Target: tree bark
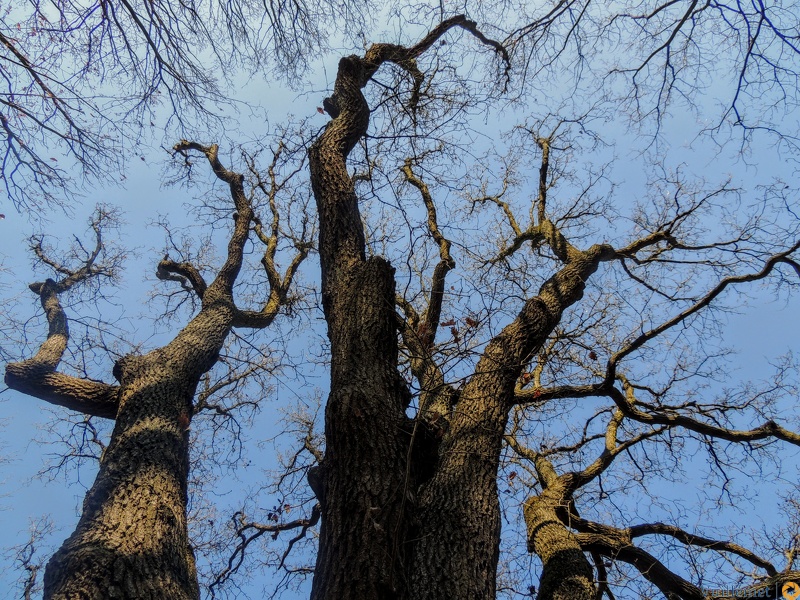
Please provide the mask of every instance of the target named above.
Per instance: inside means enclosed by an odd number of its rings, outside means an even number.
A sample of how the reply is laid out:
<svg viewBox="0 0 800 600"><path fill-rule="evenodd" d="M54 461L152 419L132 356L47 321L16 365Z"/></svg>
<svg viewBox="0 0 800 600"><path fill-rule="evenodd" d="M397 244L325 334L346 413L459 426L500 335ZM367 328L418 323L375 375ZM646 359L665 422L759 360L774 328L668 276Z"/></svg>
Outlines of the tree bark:
<svg viewBox="0 0 800 600"><path fill-rule="evenodd" d="M322 528L311 598L409 598L420 599L462 598L493 599L499 550L500 516L496 482L503 435L516 381L531 353L547 339L565 309L581 297L585 282L605 255L607 247L594 247L584 253L570 248L564 267L543 285L538 296L527 301L516 320L488 345L475 374L462 390L455 410L447 417L449 424L432 478L419 491L418 507L413 474L433 471L406 462L427 454L408 448L404 412L409 400L397 368L393 270L382 258L365 259L365 241L354 185L345 165L348 154L367 130L370 112L361 90L382 63L389 60L416 74L414 59L451 27L463 27L492 46L463 16L441 24L415 46L408 48L386 44L372 46L363 58L352 56L340 60L333 97L334 117L309 152L312 185L320 217L320 258L322 270L322 296L332 353L331 390L326 410L326 453L322 464L309 478L322 504Z"/></svg>
<svg viewBox="0 0 800 600"><path fill-rule="evenodd" d="M595 270L608 249L604 247L594 247L584 252L577 252L564 267L543 285L537 296L528 300L514 321L490 342L478 363L475 373L462 390L440 449L439 466L431 481L422 486L419 503L419 540L414 551L411 597L415 599L462 598L493 599L496 593L496 571L499 558L500 512L497 488L497 476L504 433L516 383L528 359L545 341L559 321L564 310L581 298L586 280Z"/></svg>
<svg viewBox="0 0 800 600"><path fill-rule="evenodd" d="M320 540L311 598L315 600L348 598L387 599L404 598L402 569L403 513L409 483L405 480L407 444L403 430L408 394L397 370L398 352L396 326L394 269L382 258L365 259L365 241L354 186L346 167L347 155L366 130L370 112L360 89L365 84L365 66L361 58L353 56L340 60L334 95L339 112L310 150L311 181L320 217L320 258L322 270L322 296L331 347L331 389L326 408L326 453L314 478L322 509Z"/></svg>
<svg viewBox="0 0 800 600"><path fill-rule="evenodd" d="M259 235L267 248L262 259L270 284L266 302L259 311L241 311L234 305L233 290L253 222L260 226L243 186L244 176L226 169L219 161L217 145L206 146L184 140L175 146L176 152L198 151L204 153L216 177L228 183L236 212L226 260L209 286L194 265L163 259L158 265L159 278L187 280L202 302L200 311L170 343L143 356L128 355L115 363L114 374L120 386L90 382L56 372L69 338L66 316L57 296L87 278L109 273L103 266L94 264L102 249L100 217L93 222L98 244L83 266L72 272L43 256L41 245L34 248L44 261L66 277L57 282L51 279L29 286L39 296L49 324L49 335L33 358L6 366L6 381L11 387L49 402L80 410L87 414L116 418L110 442L100 459L99 472L84 501L82 514L76 529L49 561L44 575L44 598L62 600L148 599L193 600L200 598L193 552L188 537L186 512L189 463L188 432L193 412L193 399L201 376L214 366L232 326L263 328L271 323L286 299L292 277L308 250L302 247L282 278L275 266L274 255L279 230L276 224L271 235ZM273 204L273 217L277 224L278 214Z"/></svg>
<svg viewBox="0 0 800 600"><path fill-rule="evenodd" d="M557 511L565 499L551 488L544 491L541 495L532 497L525 503L523 511L528 533L528 551L536 554L542 562L543 567L537 600L594 600L596 593L592 568L574 534L567 529L558 518Z"/></svg>
<svg viewBox="0 0 800 600"><path fill-rule="evenodd" d="M44 576L44 598L56 600L121 598L186 600L200 598L192 549L189 543L186 518L188 467L188 431L194 394L201 375L213 365L230 327L233 313L230 306L218 305L204 310L169 344L142 357L130 356L118 361L115 373L120 382L120 406L111 440L101 459L97 478L85 498L82 515L76 529L49 561Z"/></svg>

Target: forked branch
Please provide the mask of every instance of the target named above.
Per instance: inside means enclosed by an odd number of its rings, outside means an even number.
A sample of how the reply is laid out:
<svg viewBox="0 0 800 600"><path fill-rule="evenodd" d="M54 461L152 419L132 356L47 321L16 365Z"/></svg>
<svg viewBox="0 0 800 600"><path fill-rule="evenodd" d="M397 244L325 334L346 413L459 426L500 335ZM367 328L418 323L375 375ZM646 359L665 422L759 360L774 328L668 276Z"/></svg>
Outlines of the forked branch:
<svg viewBox="0 0 800 600"><path fill-rule="evenodd" d="M79 267L71 268L61 264L46 253L41 237L31 239L31 249L42 262L62 277L32 284L28 287L39 297L49 328L48 335L34 356L24 361L7 363L4 381L10 388L59 406L63 406L89 415L115 419L118 402L118 387L93 380L71 376L56 371L61 361L69 340L68 320L58 296L78 285L100 276L113 277L118 257L109 257L108 262L100 263L96 262L103 249L102 226L111 216L100 208L90 223L96 238L95 247L90 251L85 251L85 258Z"/></svg>
<svg viewBox="0 0 800 600"><path fill-rule="evenodd" d="M159 264L159 278L179 281L185 288L187 281L202 300L212 302L220 298L232 305L235 311L234 327L265 328L272 322L287 299L291 283L302 261L307 257L312 245L304 240L294 243L297 252L282 277L278 271L275 260L280 230L280 215L278 210L276 196L286 182L278 183L275 174L276 165L283 149L282 143L274 154L269 169L269 184L265 184L258 175L255 187L261 189L267 196L272 217L269 229L265 231L261 221L255 213L251 197L246 194L244 187L245 176L226 168L219 159L219 148L217 144L205 145L183 139L173 147L174 151L185 156L191 151L201 152L206 157L215 175L222 181L228 184L235 211L233 215L234 229L229 241L227 258L213 282L207 286L198 270L190 263L176 263L166 258ZM261 261L267 274L270 290L266 301L259 310L242 310L235 306L233 295L233 287L242 265L245 245L252 229L265 245L266 249ZM253 173L256 169L251 162L250 169ZM210 292L212 300L206 299Z"/></svg>
<svg viewBox="0 0 800 600"><path fill-rule="evenodd" d="M762 269L758 272L728 277L724 278L704 296L692 305L670 319L638 336L612 356L608 362L605 382L608 386L615 379L617 367L621 360L666 331L684 322L691 317L708 306L731 285L761 280L770 275L777 265L783 263L788 264L796 270L800 277L800 272L797 268L797 264L792 255L800 249L800 241L796 241L784 251L771 256L765 261Z"/></svg>

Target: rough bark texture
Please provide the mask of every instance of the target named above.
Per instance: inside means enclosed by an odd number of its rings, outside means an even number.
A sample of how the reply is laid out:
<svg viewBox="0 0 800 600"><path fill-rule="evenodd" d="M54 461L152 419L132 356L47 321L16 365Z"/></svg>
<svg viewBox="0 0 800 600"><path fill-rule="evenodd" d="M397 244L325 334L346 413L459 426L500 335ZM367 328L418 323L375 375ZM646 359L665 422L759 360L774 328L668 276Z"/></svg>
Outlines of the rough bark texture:
<svg viewBox="0 0 800 600"><path fill-rule="evenodd" d="M369 110L360 89L366 81L363 60L354 56L341 59L334 97L339 113L310 151L311 178L320 218L320 258L322 269L322 297L331 345L331 389L326 409L326 452L315 478L322 509L321 535L311 598L316 600L349 598L386 599L403 597L402 556L402 516L406 487L404 479L406 451L402 430L407 392L396 370L397 358L394 269L381 258L365 259L365 243L355 190L346 166L346 157L368 126Z"/></svg>
<svg viewBox="0 0 800 600"><path fill-rule="evenodd" d="M218 160L216 145L209 146L183 141L174 148L181 153L192 150L204 153L217 177L229 184L236 212L226 260L209 286L194 266L163 259L158 268L159 278L187 280L202 301L201 310L170 343L143 356L126 355L113 368L119 387L88 381L55 372L69 340L66 316L57 296L86 278L105 273L95 262L101 247L100 228L96 227L98 246L84 266L73 272L58 268L66 277L58 282L51 280L30 286L40 297L51 330L35 357L6 367L8 386L46 401L94 415L116 419L110 443L101 457L98 474L84 501L82 514L76 529L49 561L44 575L44 598L59 600L153 599L196 600L200 595L193 554L187 531L187 488L189 464L188 431L193 412L193 400L200 377L214 365L233 325L259 328L269 326L286 298L293 273L308 251L301 250L282 279L274 265L275 234L267 242L267 250L262 261L270 281L268 299L260 311L239 311L233 301L233 287L241 267L243 253L255 215L243 188L243 176L225 169Z"/></svg>
<svg viewBox="0 0 800 600"><path fill-rule="evenodd" d="M538 496L530 498L524 505L524 514L528 535L528 550L535 553L544 563L537 600L594 600L596 593L592 569L573 533L568 530L557 517L557 511L563 498L551 489Z"/></svg>
<svg viewBox="0 0 800 600"><path fill-rule="evenodd" d="M92 415L112 419L116 416L119 400L119 387L104 383L72 377L57 372L43 373L31 365L24 362L10 363L6 367L5 382L9 387L22 393L43 399L49 403Z"/></svg>
<svg viewBox="0 0 800 600"><path fill-rule="evenodd" d="M503 436L515 384L528 357L544 343L566 308L581 298L586 280L596 269L605 249L599 247L576 255L555 275L542 286L539 295L527 301L517 317L487 347L477 366L476 371L461 393L440 451L440 464L432 480L424 485L420 493L419 510L419 541L415 549L412 573L412 597L416 599L455 598L494 599L497 564L499 557L500 513L496 482Z"/></svg>
<svg viewBox="0 0 800 600"><path fill-rule="evenodd" d="M116 372L121 384L120 405L112 438L101 460L99 474L84 500L82 516L76 529L48 563L44 580L46 599L70 599L79 598L196 599L199 594L193 554L189 543L186 519L188 465L188 427L195 389L201 375L212 366L230 328L231 309L203 310L168 346L141 357L129 357L120 361Z"/></svg>

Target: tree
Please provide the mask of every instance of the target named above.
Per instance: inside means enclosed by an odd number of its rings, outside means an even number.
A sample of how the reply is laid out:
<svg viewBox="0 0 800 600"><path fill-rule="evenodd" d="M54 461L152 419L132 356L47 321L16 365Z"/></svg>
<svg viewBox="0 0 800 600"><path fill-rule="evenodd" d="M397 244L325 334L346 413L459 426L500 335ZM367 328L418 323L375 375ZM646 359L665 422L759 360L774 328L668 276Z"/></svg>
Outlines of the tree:
<svg viewBox="0 0 800 600"><path fill-rule="evenodd" d="M370 4L346 3L341 8L325 1L271 2L268 7L249 0L234 3L198 0L186 3L123 1L31 0L4 8L0 20L0 78L6 84L0 100L0 124L4 140L0 156L0 177L11 201L19 208L34 209L67 204L65 196L89 181L124 179L124 160L136 146L167 122L168 135L192 135L195 123L203 123L202 135L214 135L210 129L224 122L222 106L240 101L226 94L232 83L230 78L241 69L293 79L307 70L310 58L328 45L328 36L342 26L358 31Z"/></svg>
<svg viewBox="0 0 800 600"><path fill-rule="evenodd" d="M784 8L689 2L644 3L631 12L613 5L565 0L543 7L484 2L473 8L494 29L462 16L445 17L444 5L408 7L407 22L438 22L415 42L373 45L339 61L333 94L321 104L331 119L309 150L311 184L318 209L322 304L330 346L330 389L325 408L325 452L313 443L312 422L304 422L303 450L317 463L307 473L318 504L309 517L285 522L273 511L260 523L237 514L235 533L241 541L215 584L234 574L262 534L320 526L312 598L488 598L529 594L545 600L652 595L686 598L724 597L726 588L756 593L796 580L797 503L770 547L714 527L713 520L753 495L733 483L742 473L766 480L782 449L800 441L787 403L795 392L797 364L791 356L778 363L772 381L727 386L730 356L720 340L724 317L753 283L770 283L776 296L796 290L800 239L795 187L777 177L724 176L733 166L777 162L771 144L788 153L797 149L791 125L797 85L796 23ZM696 456L708 457L704 474L720 493L672 513L663 482L695 486ZM488 147L473 115L497 105L523 113L505 139L505 152ZM669 148L684 112L704 117L693 148ZM726 64L721 74L711 73L709 55ZM613 158L607 137L617 138L622 160ZM518 560L528 550L537 560Z"/></svg>
<svg viewBox="0 0 800 600"><path fill-rule="evenodd" d="M736 543L708 538L662 522L616 527L580 517L578 495L605 474L617 458L654 439L669 446L675 437L696 437L714 453L717 445L772 439L797 444L800 436L769 418L776 400L729 397L718 403L684 399L678 382L701 373L682 366L660 386L651 384L627 363L639 350L678 327L699 327L693 320L731 286L764 279L786 264L800 275L797 213L783 212L787 226L755 220L735 227L729 238L700 241L698 218L713 207L724 212L737 191L725 185L712 190L688 190L678 175L674 193L632 218L636 226L625 242L580 244L570 239L588 237L574 222L603 212L590 180L573 204L558 212L549 199L560 173L551 165L551 154L574 146L567 118L558 119L550 132L524 127L541 154L537 193L530 207L530 224L525 228L504 195L514 183L510 168L500 193L472 196L473 205L495 204L508 222L497 255L485 262L488 266L514 265L500 276L514 279L519 254L530 252L544 281L536 292L523 293L516 310L483 340L473 338L467 373L452 366L453 350L434 343L438 332L448 326L455 344L492 319L491 313L441 321L448 273L455 267L450 241L442 234L431 190L414 170L424 163L424 142L410 143L402 171L406 183L418 191L426 208L428 234L439 250L439 262L418 291L409 285L398 295L392 266L369 247L360 215L356 176L348 174L346 158L367 134L371 108L361 91L385 63L394 63L413 81L406 105L410 137L419 136L420 90L426 79L416 60L453 29L462 28L510 62L506 47L487 38L464 16L445 20L415 45L374 44L363 55L341 58L329 111L333 119L310 151L310 170L319 214L323 304L331 347L331 389L326 406L324 459L308 476L322 507L320 543L311 598L494 598L497 591L501 512L497 479L504 453L512 450L532 475L524 512L530 549L542 562L538 599L590 599L611 591L607 564L628 563L667 597L704 598L710 594L671 570L635 541L644 535L665 536L680 544L734 555L764 572L752 589L767 589L800 576L790 561L786 572ZM534 449L528 446L530 424L549 403L568 398L595 398L611 400L590 415L575 443L551 446L545 438ZM593 294L585 311L573 315L594 275L606 264L618 288L634 294L632 286L641 285L647 297L633 334L614 333L611 294ZM658 267L683 263L723 276L705 290ZM667 52L686 20L698 17L693 3L664 46L656 49L634 75L633 81L659 52ZM413 397L399 374L398 329L407 367L419 387ZM739 412L749 408L765 417L757 426L739 428ZM668 299L661 323L645 304ZM550 14L575 10L577 3L563 2ZM518 38L551 26L545 18ZM572 120L585 130L589 118ZM445 368L460 375L449 382ZM597 431L596 420L605 422L605 431ZM415 398L414 417L406 414ZM728 112L738 113L736 99Z"/></svg>
<svg viewBox="0 0 800 600"><path fill-rule="evenodd" d="M175 146L176 153L198 152L206 157L215 175L229 186L234 224L225 261L209 284L196 266L164 257L158 265L158 276L190 288L200 301L200 310L169 344L142 355L128 354L115 362L113 372L117 386L57 372L69 338L67 318L58 297L90 279L116 277L119 257L105 255L103 232L113 215L100 208L90 224L95 234L95 248L85 251L80 266L67 266L46 255L41 238L32 240L32 251L59 277L31 284L30 289L39 297L49 324L49 334L34 357L7 365L5 381L8 387L91 416L114 419L115 424L111 439L100 460L99 474L85 497L82 516L75 531L49 561L44 576L45 598L87 597L198 598L199 592L194 557L187 530L187 486L189 462L188 431L197 405L193 402L200 378L213 367L232 328L268 328L288 301L292 278L310 249L304 240L295 240L296 253L284 274L279 273L275 260L278 247L280 215L274 194L280 190L273 176L273 188L263 187L273 218L265 229L255 212L254 192L245 192L245 177L222 166L217 147L184 141ZM266 299L259 310L238 309L233 292L243 261L245 247L252 232L266 245L261 261L270 284ZM273 170L283 148L277 148Z"/></svg>

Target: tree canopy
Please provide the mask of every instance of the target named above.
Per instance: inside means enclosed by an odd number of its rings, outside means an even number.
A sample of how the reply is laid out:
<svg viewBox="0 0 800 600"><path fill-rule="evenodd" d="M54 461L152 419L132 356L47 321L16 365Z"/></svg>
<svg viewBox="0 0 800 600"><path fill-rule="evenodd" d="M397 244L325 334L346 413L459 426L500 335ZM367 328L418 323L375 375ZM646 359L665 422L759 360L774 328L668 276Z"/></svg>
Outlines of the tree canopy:
<svg viewBox="0 0 800 600"><path fill-rule="evenodd" d="M73 254L61 257L38 235L29 244L44 274L30 289L40 298L50 333L32 359L7 346L6 385L83 415L64 427L83 432L73 456L102 453L77 529L52 559L44 575L45 594L185 598L245 595L246 571L272 573L267 589L288 596L298 587L313 598L716 598L729 592L778 594L800 580L795 558L799 523L793 483L799 434L797 356L778 346L770 364L741 375L734 345L753 345L756 331L737 334L731 315L743 310L767 318L781 302L794 307L800 278L800 223L796 187L799 6L686 1L615 3L569 0L541 3L418 3L392 7L338 4L33 4L13 35L16 7L4 19L7 148L3 174L12 202L37 207L24 182L33 181L44 198L61 198L67 181L31 140L61 140L78 165L96 173L118 169L112 149L135 139L151 113L192 135L170 147L171 181L188 185L201 197L188 221L162 218L165 255L147 254L159 281L148 318L171 332L164 343L107 350L105 321L74 341L66 322L87 323L80 303L70 315L60 301L82 285L97 298L104 277L118 279L120 258L100 226L115 212L103 207L92 222L96 245L78 239ZM276 115L248 140L230 140L209 118L217 102L236 102L234 69L282 75L311 97L301 117ZM268 470L255 488L235 497L235 514L213 514L213 482L192 487L191 469L202 476L252 461ZM181 561L134 559L122 540L134 513L154 556L185 557ZM279 432L261 432L251 410L270 411L275 389L284 413ZM29 569L28 590L39 582L28 543L16 556ZM111 442L95 432L97 417L114 420ZM319 93L312 72L324 67L333 88ZM221 430L232 433L232 452L221 449ZM247 437L279 440L259 447L247 445ZM161 508L128 512L124 502ZM250 330L280 327L271 338ZM102 90L88 101L83 86Z"/></svg>

